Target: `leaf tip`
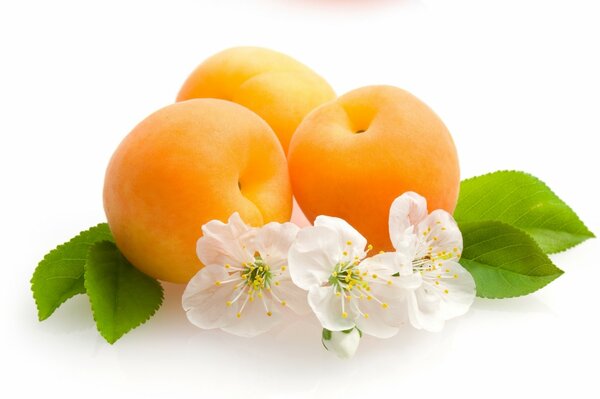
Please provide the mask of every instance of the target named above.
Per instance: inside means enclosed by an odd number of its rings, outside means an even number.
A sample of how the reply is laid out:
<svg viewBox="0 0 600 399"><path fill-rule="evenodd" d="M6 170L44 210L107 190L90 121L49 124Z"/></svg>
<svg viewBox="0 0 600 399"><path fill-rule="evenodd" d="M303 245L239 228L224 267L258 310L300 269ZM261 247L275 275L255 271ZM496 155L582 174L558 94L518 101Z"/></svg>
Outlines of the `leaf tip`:
<svg viewBox="0 0 600 399"><path fill-rule="evenodd" d="M122 336L123 335L116 337L108 337L104 335L101 336L111 345L114 345Z"/></svg>
<svg viewBox="0 0 600 399"><path fill-rule="evenodd" d="M38 321L41 322L47 319L48 319L51 314L43 313L38 307Z"/></svg>

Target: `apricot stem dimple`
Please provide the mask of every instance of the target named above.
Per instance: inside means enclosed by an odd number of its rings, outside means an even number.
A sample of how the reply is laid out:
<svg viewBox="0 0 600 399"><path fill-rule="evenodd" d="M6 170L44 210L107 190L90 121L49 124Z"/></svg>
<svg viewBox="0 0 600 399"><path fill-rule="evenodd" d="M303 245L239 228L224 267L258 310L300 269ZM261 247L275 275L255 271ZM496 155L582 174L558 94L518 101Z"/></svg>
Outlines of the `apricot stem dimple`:
<svg viewBox="0 0 600 399"><path fill-rule="evenodd" d="M355 130L355 134L358 134L366 132L366 129L360 129L356 131Z"/></svg>
<svg viewBox="0 0 600 399"><path fill-rule="evenodd" d="M237 182L238 186L238 189L241 191L242 188L241 183L238 179L238 184Z"/></svg>

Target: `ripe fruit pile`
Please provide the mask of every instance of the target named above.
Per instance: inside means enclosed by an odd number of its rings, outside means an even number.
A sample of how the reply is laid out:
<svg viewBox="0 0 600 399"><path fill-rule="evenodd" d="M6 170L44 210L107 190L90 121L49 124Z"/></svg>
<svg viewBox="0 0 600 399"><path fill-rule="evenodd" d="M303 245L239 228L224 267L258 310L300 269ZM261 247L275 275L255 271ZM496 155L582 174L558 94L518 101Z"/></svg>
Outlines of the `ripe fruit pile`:
<svg viewBox="0 0 600 399"><path fill-rule="evenodd" d="M133 129L116 150L107 169L104 190L104 205L111 231L120 250L131 263L150 276L170 282L186 283L202 266L196 255L196 243L201 234L201 226L212 219L226 220L236 210L247 223L258 226L271 221L285 222L290 219L293 194L302 210L311 222L317 215L338 216L348 221L370 240L377 250L390 249L387 220L390 203L403 192L414 191L426 197L431 209L454 210L458 194L459 174L457 154L449 131L430 108L408 92L391 86L373 86L356 89L338 98L325 80L303 64L278 52L259 48L243 47L226 50L207 59L185 81L175 103L152 114Z"/></svg>

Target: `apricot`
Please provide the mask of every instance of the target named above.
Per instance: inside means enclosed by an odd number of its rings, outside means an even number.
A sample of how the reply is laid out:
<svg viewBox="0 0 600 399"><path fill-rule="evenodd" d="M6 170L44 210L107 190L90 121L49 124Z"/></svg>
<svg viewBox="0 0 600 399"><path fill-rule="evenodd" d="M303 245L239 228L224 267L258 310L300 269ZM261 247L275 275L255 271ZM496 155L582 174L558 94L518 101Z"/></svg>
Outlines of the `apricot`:
<svg viewBox="0 0 600 399"><path fill-rule="evenodd" d="M177 101L208 97L226 99L243 105L257 113L274 129L286 153L292 135L306 114L316 107L335 98L335 93L328 83L308 67L288 56L272 50L255 47L236 47L218 53L207 59L195 69L185 82L177 97Z"/></svg>
<svg viewBox="0 0 600 399"><path fill-rule="evenodd" d="M426 105L410 93L398 88L389 86L369 86L352 91L312 111L299 126L291 141L288 154L288 163L294 196L302 210L311 221L320 214L341 217L358 229L379 250L392 250L388 229L389 208L394 198L407 191L414 191L426 197L430 210L441 208L452 213L456 204L459 187L459 166L455 146L448 130L439 117Z"/></svg>
<svg viewBox="0 0 600 399"><path fill-rule="evenodd" d="M201 235L201 226L214 218L225 222L233 212L238 211L245 222L257 226L272 221L284 222L289 220L292 207L292 197L285 155L274 133L267 123L251 111L235 103L217 99L196 99L170 105L152 114L138 125L121 143L112 157L106 172L104 188L104 206L109 225L117 245L127 259L143 272L158 279L178 283L186 283L202 266L196 255L196 242Z"/></svg>

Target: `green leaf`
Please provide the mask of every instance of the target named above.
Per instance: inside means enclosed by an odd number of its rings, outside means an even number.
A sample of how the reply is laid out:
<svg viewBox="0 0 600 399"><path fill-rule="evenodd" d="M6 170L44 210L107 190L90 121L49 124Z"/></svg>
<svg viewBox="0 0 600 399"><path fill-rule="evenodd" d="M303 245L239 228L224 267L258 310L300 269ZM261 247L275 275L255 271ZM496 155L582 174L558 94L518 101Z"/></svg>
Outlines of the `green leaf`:
<svg viewBox="0 0 600 399"><path fill-rule="evenodd" d="M572 247L595 236L578 217L573 210L552 192L545 183L531 175L516 171L500 171L464 180L461 184L459 198L454 215L455 219L460 222L469 222L489 220L494 220L504 222L519 228L531 235L546 253L556 253Z"/></svg>
<svg viewBox="0 0 600 399"><path fill-rule="evenodd" d="M90 247L96 242L106 240L113 240L107 223L103 223L82 232L66 243L59 246L47 254L37 267L31 280L31 287L38 311L38 317L41 322L46 319L65 301L75 295L85 293L84 282L84 264Z"/></svg>
<svg viewBox="0 0 600 399"><path fill-rule="evenodd" d="M501 222L492 221L458 223L463 236L463 250L460 262L473 276L476 284L478 296L488 298L505 298L525 295L533 292L543 287L561 275L563 271L557 268L529 235L514 227Z"/></svg>
<svg viewBox="0 0 600 399"><path fill-rule="evenodd" d="M130 264L112 242L105 241L94 244L90 249L85 267L85 287L90 300L92 309L98 330L107 341L112 344L118 340L124 334L147 321L158 309L161 305L163 300L163 291L159 282L139 271Z"/></svg>

